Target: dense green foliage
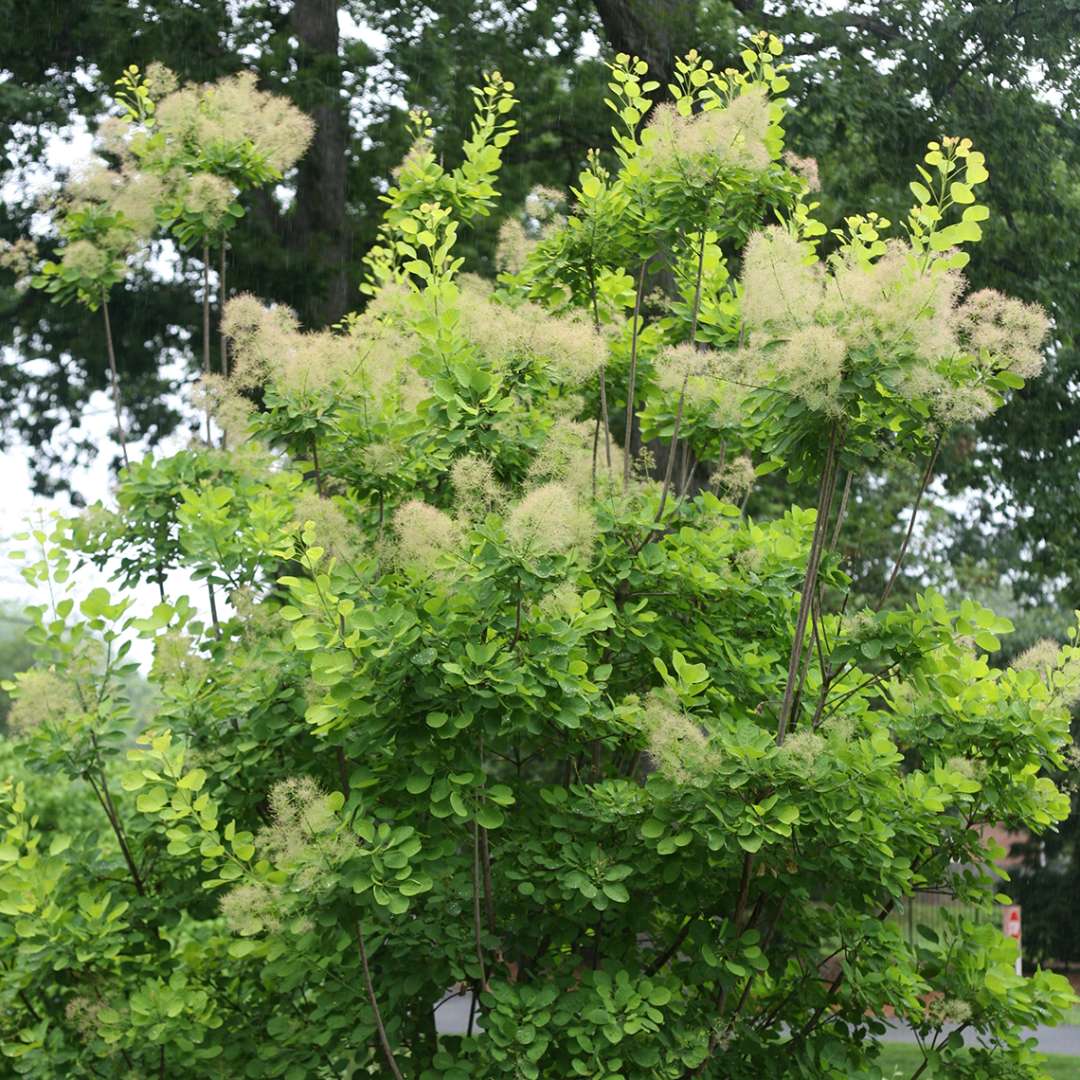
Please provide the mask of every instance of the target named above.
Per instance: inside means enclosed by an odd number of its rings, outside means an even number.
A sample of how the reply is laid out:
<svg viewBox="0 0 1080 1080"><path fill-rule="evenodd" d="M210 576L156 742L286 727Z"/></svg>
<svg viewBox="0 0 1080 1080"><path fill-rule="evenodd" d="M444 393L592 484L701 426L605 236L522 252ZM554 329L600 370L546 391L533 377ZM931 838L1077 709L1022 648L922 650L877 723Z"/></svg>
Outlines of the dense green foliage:
<svg viewBox="0 0 1080 1080"><path fill-rule="evenodd" d="M969 599L954 608L932 590L899 607L854 604L837 547L848 528L842 482L890 460L931 461L950 424L990 414L1040 369L1041 313L989 291L968 292L960 274L990 212L975 198L988 170L967 139L934 141L917 167L901 231L876 214L848 218L826 254L805 179L785 163L781 42L759 35L729 71L693 53L678 62L662 108L644 62L621 55L610 69L614 153L590 156L570 195L541 191L502 240L507 259L497 290L463 272L457 232L493 205L503 150L513 134L514 87L497 75L477 85L472 130L457 167L435 156L422 114L363 273L372 302L336 332L305 333L289 311L240 295L225 307L230 377L205 382L217 419L206 444L122 470L115 510L101 506L25 536L25 576L46 591L32 614L39 666L15 679L0 861L1 1049L14 1076L259 1076L879 1078L879 1017L887 1005L920 1030L939 1076L1043 1077L1019 1028L1057 1020L1071 995L1058 975L1014 975L1015 948L993 924L1001 886L979 827L999 823L1043 833L1069 811L1046 771L1064 767L1080 648L1044 649L1009 669L989 665L1011 623ZM756 472L818 488L817 505L757 521L739 508ZM890 915L925 888L954 893L966 906L910 942ZM137 723L125 685L135 638L153 641L154 716ZM438 1033L435 1007L449 992L478 997L469 1031ZM211 618L166 590L175 565L207 584ZM93 561L115 573L119 589L78 593L79 567ZM133 610L132 586L156 579L163 599L148 615ZM987 1047L965 1049L942 1031L955 1023L980 1032ZM637 451L644 438L665 450L658 465Z"/></svg>

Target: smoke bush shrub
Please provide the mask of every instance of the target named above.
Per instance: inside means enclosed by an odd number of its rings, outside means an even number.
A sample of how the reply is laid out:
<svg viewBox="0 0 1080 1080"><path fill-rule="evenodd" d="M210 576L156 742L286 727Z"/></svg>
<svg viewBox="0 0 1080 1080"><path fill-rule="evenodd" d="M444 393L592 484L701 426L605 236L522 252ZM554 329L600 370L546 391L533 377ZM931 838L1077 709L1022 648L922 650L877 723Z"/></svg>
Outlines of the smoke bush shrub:
<svg viewBox="0 0 1080 1080"><path fill-rule="evenodd" d="M613 152L592 154L567 202L545 191L504 235L515 249L496 287L467 277L453 251L458 227L492 208L501 150L512 134L513 88L495 77L477 90L477 122L459 168L439 165L426 117L390 192L379 244L367 259L368 306L334 333L306 334L289 313L237 296L224 311L229 363L203 387L219 418L215 442L123 470L114 504L29 533L24 571L48 596L33 612L40 667L16 679L0 861L2 1049L13 1076L678 1078L875 1077L888 1011L915 1026L938 1076L1038 1078L1038 1056L1017 1031L1058 1020L1071 995L1059 976L1014 974L1015 949L995 925L1001 882L982 825L1049 830L1069 806L1042 771L1062 766L1080 651L1069 645L1036 669L996 669L987 664L1009 622L968 601L956 609L931 592L910 607L851 610L837 539L857 532L846 479L899 458L919 463L927 485L947 425L991 411L1038 369L1043 315L993 294L966 299L961 268L987 214L972 192L988 176L981 155L959 138L931 144L912 189L917 203L900 231L873 214L848 218L833 236L815 218L803 163L784 158L779 43L763 35L745 51L743 72L721 71L691 53L659 109L643 62L621 56L612 67ZM818 506L756 522L738 505L756 474L778 469L818 484ZM153 641L154 718L137 731L123 689L133 639ZM909 941L898 915L927 889L966 901ZM209 586L210 618L166 589L176 566ZM109 566L117 589L79 592L79 566ZM464 1032L439 1022L452 994L471 1004ZM134 609L137 582L157 581L162 601L148 614ZM948 1030L978 1032L973 1049Z"/></svg>

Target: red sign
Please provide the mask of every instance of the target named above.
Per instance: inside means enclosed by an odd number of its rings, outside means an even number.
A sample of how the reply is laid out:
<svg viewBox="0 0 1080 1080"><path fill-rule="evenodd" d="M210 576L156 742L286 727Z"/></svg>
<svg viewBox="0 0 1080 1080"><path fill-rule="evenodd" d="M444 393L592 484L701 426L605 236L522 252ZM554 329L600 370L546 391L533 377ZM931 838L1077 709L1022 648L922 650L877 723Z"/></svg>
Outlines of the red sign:
<svg viewBox="0 0 1080 1080"><path fill-rule="evenodd" d="M1006 936L1018 940L1021 938L1021 910L1019 905L1012 905L1005 907L1003 913L1003 931Z"/></svg>

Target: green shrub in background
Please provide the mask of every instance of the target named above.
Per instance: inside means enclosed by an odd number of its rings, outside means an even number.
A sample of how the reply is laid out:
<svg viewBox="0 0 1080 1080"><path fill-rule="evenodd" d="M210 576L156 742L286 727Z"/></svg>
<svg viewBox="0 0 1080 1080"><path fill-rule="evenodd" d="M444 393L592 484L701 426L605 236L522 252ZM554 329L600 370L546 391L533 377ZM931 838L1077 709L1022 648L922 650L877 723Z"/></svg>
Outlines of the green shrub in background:
<svg viewBox="0 0 1080 1080"><path fill-rule="evenodd" d="M621 56L613 67L614 153L592 155L572 196L540 191L504 235L505 271L496 289L458 274L457 229L493 204L501 150L512 134L513 88L494 76L477 89L477 120L461 166L447 170L430 152L426 117L390 192L379 244L367 259L369 306L334 333L304 333L289 312L236 296L223 312L229 362L203 385L218 441L123 472L116 502L27 537L26 574L48 597L33 613L40 665L14 681L14 781L4 786L0 882L2 1050L13 1075L220 1077L875 1077L886 1006L917 1028L939 1076L1039 1077L1038 1055L1016 1032L1058 1018L1072 997L1060 976L1014 974L1014 946L969 907L993 909L1002 887L978 827L992 822L1047 831L1069 808L1043 770L1062 766L1080 658L1073 645L999 671L986 663L1010 623L970 601L953 611L933 592L906 608L850 608L836 540L848 530L847 481L889 454L925 463L924 487L949 424L990 412L1037 370L1043 315L992 292L966 296L961 270L987 212L973 192L988 175L981 155L959 138L932 144L912 186L916 204L899 234L874 214L850 218L824 259L803 163L784 159L778 42L759 36L734 73L690 54L660 107L643 62ZM818 483L818 505L759 523L739 509L755 474L777 470ZM122 687L132 639L153 639L157 712L138 732ZM893 913L924 889L953 892L966 906L910 941ZM164 590L174 566L208 583L211 619ZM92 561L115 569L119 589L77 594L78 567ZM131 587L157 580L163 599L147 618L132 611ZM450 993L473 1003L463 1032L438 1021ZM954 1026L980 1033L985 1047L965 1050Z"/></svg>

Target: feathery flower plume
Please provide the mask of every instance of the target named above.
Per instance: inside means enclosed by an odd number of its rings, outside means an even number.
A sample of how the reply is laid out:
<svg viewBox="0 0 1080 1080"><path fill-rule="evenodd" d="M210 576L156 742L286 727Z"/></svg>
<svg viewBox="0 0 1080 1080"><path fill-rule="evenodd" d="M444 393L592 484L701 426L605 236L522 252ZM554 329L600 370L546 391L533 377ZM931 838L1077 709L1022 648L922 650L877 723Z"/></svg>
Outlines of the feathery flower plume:
<svg viewBox="0 0 1080 1080"><path fill-rule="evenodd" d="M232 931L244 937L266 930L272 932L280 929L281 923L279 890L263 883L246 883L230 890L222 896L219 905L221 913Z"/></svg>
<svg viewBox="0 0 1080 1080"><path fill-rule="evenodd" d="M806 264L806 251L798 239L778 225L752 235L743 255L743 283L742 312L745 323L752 330L770 327L789 327L802 325L811 321L823 298L823 284L820 267Z"/></svg>
<svg viewBox="0 0 1080 1080"><path fill-rule="evenodd" d="M461 541L461 531L458 525L442 511L419 500L411 500L399 508L394 515L393 525L398 541L396 556L400 564L431 572L444 555L458 547Z"/></svg>
<svg viewBox="0 0 1080 1080"><path fill-rule="evenodd" d="M680 783L709 781L721 763L721 753L711 742L702 726L681 710L665 691L654 691L645 700L642 713L642 722L648 741L649 756L658 772Z"/></svg>
<svg viewBox="0 0 1080 1080"><path fill-rule="evenodd" d="M1053 639L1043 638L1016 657L1011 666L1016 670L1036 670L1042 677L1056 669L1059 662L1060 645Z"/></svg>
<svg viewBox="0 0 1080 1080"><path fill-rule="evenodd" d="M170 630L158 636L154 644L154 653L151 675L154 680L163 683L173 681L189 681L201 683L209 669L208 661L196 653L193 647L193 639L188 635L178 630Z"/></svg>
<svg viewBox="0 0 1080 1080"><path fill-rule="evenodd" d="M157 126L170 152L176 152L170 143L194 144L200 151L216 156L221 150L250 144L254 151L279 173L285 172L302 156L314 134L314 126L311 120L284 97L258 90L255 73L244 71L207 86L186 86L164 96L156 110Z"/></svg>
<svg viewBox="0 0 1080 1080"><path fill-rule="evenodd" d="M500 271L516 274L522 269L534 244L527 235L521 222L516 217L509 217L500 225L496 255L496 265Z"/></svg>
<svg viewBox="0 0 1080 1080"><path fill-rule="evenodd" d="M787 168L803 179L809 192L815 192L820 190L819 168L817 160L811 157L802 157L787 149L782 156L782 161Z"/></svg>
<svg viewBox="0 0 1080 1080"><path fill-rule="evenodd" d="M357 531L333 499L322 497L313 492L305 490L297 495L294 502L292 521L286 527L288 531L294 533L301 531L309 520L313 524L316 543L330 554L340 558L347 558L351 556L358 540Z"/></svg>
<svg viewBox="0 0 1080 1080"><path fill-rule="evenodd" d="M457 305L459 332L493 362L509 359L531 358L549 367L557 379L571 386L583 383L596 374L607 357L607 343L586 320L554 316L538 305L527 302L514 306L498 304L491 300L489 288L479 283L463 282Z"/></svg>
<svg viewBox="0 0 1080 1080"><path fill-rule="evenodd" d="M770 123L770 102L763 86L751 86L723 107L706 110L690 116L682 116L673 104L662 104L655 107L642 134L641 161L649 168L676 167L685 172L701 173L705 176L714 174L726 166L758 171L767 167L771 161L766 139Z"/></svg>
<svg viewBox="0 0 1080 1080"><path fill-rule="evenodd" d="M451 467L450 473L455 499L455 506L459 508L463 518L470 520L480 519L497 507L505 500L505 494L495 477L491 461L474 455L465 455L456 459Z"/></svg>
<svg viewBox="0 0 1080 1080"><path fill-rule="evenodd" d="M143 77L143 83L152 100L158 101L176 90L179 84L177 75L163 63L155 61L150 63L147 67Z"/></svg>
<svg viewBox="0 0 1080 1080"><path fill-rule="evenodd" d="M957 313L958 331L961 344L974 355L987 354L995 368L1009 370L1026 379L1037 376L1042 369L1044 360L1041 348L1049 329L1049 320L1041 308L1006 296L992 289L982 289L968 296Z"/></svg>
<svg viewBox="0 0 1080 1080"><path fill-rule="evenodd" d="M353 840L346 834L339 831L340 822L326 795L315 781L307 776L281 780L272 787L268 797L271 824L260 831L256 838L256 847L279 868L289 872L296 887L307 894L319 889L332 879L332 868L351 855L355 848Z"/></svg>
<svg viewBox="0 0 1080 1080"><path fill-rule="evenodd" d="M510 541L521 554L534 556L557 555L576 553L584 555L590 550L597 528L593 515L581 505L571 489L559 483L548 483L532 490L510 510L506 520L506 532Z"/></svg>
<svg viewBox="0 0 1080 1080"><path fill-rule="evenodd" d="M597 436L595 422L579 421L560 416L552 425L527 470L528 481L538 483L556 481L580 494L591 488L594 440ZM622 475L622 450L617 446L611 445L613 475ZM607 478L606 464L602 475L597 479ZM598 457L603 458L604 450L599 448ZM603 439L602 431L597 438Z"/></svg>
<svg viewBox="0 0 1080 1080"><path fill-rule="evenodd" d="M801 773L811 772L826 748L826 738L809 728L801 728L786 738L778 753L782 760L790 767Z"/></svg>
<svg viewBox="0 0 1080 1080"><path fill-rule="evenodd" d="M106 1006L106 1002L99 998L93 998L83 995L79 995L70 999L65 1006L65 1017L67 1021L78 1033L82 1039L87 1040L94 1038L98 1034L99 1024L99 1014Z"/></svg>
<svg viewBox="0 0 1080 1080"><path fill-rule="evenodd" d="M223 331L233 345L233 379L239 388L253 389L271 382L282 392L303 394L318 392L347 377L360 365L357 339L327 331L301 332L295 313L283 306L265 307L251 294L240 294L226 303L222 324Z"/></svg>
<svg viewBox="0 0 1080 1080"><path fill-rule="evenodd" d="M59 723L70 717L82 714L84 710L71 683L49 668L36 668L16 675L14 698L8 717L9 728L17 735L25 735L42 725L50 725Z"/></svg>
<svg viewBox="0 0 1080 1080"><path fill-rule="evenodd" d="M716 378L718 371L717 359L713 352L700 349L692 344L686 343L664 348L655 359L654 369L656 386L675 400L685 390L686 405L702 405L712 400L717 389Z"/></svg>
<svg viewBox="0 0 1080 1080"><path fill-rule="evenodd" d="M809 325L793 331L785 342L769 357L777 374L791 393L805 402L810 408L820 412L836 412L840 408L838 393L848 346L831 326Z"/></svg>
<svg viewBox="0 0 1080 1080"><path fill-rule="evenodd" d="M716 490L723 493L733 502L741 501L753 487L756 480L755 469L751 459L744 454L727 461L714 475L712 483Z"/></svg>
<svg viewBox="0 0 1080 1080"><path fill-rule="evenodd" d="M25 291L30 285L32 272L38 259L37 245L30 237L20 237L13 241L0 240L0 267L13 273L16 278L15 289L19 292Z"/></svg>
<svg viewBox="0 0 1080 1080"><path fill-rule="evenodd" d="M566 203L566 196L559 190L541 185L536 185L530 191L526 197L524 205L525 213L539 224L544 225L559 223L561 216L558 210Z"/></svg>
<svg viewBox="0 0 1080 1080"><path fill-rule="evenodd" d="M253 402L234 390L232 381L218 374L205 374L197 380L192 391L192 403L197 412L209 412L216 420L220 428L229 433L230 441L245 437L254 409Z"/></svg>

